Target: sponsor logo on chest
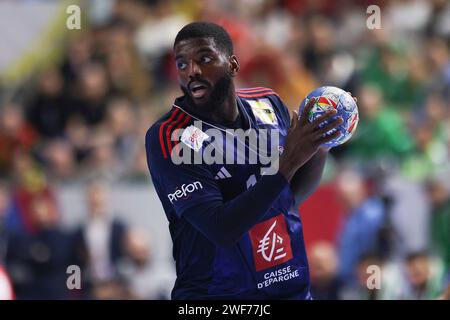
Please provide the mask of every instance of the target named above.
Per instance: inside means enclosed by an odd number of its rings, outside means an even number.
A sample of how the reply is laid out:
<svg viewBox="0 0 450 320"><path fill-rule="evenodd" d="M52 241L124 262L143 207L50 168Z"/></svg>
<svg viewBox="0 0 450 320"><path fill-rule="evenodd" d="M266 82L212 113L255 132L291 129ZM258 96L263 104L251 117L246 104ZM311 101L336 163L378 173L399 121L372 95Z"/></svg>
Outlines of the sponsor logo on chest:
<svg viewBox="0 0 450 320"><path fill-rule="evenodd" d="M292 252L290 235L287 230L284 215L281 214L256 225L249 231L249 234L252 246L255 266L257 271L267 269L283 263L293 258Z"/></svg>

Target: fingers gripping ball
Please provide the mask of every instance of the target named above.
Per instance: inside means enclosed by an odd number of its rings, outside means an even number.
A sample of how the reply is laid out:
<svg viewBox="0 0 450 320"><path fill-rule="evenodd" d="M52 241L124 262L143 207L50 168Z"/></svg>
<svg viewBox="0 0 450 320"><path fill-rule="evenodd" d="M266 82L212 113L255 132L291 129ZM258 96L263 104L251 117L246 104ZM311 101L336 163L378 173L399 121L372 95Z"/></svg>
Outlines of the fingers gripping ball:
<svg viewBox="0 0 450 320"><path fill-rule="evenodd" d="M356 102L350 94L340 88L329 86L324 86L313 90L302 102L299 109L301 115L304 108L310 99L315 98L316 102L308 114L308 120L312 122L319 117L324 115L329 110L333 108L337 110L337 113L331 120L323 122L319 125L319 129L337 117L341 117L343 121L338 127L327 132L325 135L331 135L336 131L340 131L341 135L334 139L322 145L325 147L335 147L344 143L350 139L355 131L359 120L358 108Z"/></svg>

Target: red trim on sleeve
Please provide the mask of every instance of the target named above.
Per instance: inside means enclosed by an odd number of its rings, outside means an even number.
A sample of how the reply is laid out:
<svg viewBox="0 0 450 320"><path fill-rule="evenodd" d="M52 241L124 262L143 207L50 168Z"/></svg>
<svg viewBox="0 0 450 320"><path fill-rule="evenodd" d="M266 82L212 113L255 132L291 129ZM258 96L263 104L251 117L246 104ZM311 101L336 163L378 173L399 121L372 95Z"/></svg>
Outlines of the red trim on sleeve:
<svg viewBox="0 0 450 320"><path fill-rule="evenodd" d="M174 130L178 129L184 126L191 118L190 116L184 113L182 113L180 117L167 128L166 136L167 140L169 154L173 153L172 152L173 144L170 138L171 133L170 130L173 125L177 124ZM180 123L180 122L183 118L184 116L184 120Z"/></svg>
<svg viewBox="0 0 450 320"><path fill-rule="evenodd" d="M265 96L270 95L275 95L279 97L278 94L273 91L266 91L268 92L260 93L249 93L249 94L237 92L237 94L239 97L246 98L256 98Z"/></svg>
<svg viewBox="0 0 450 320"><path fill-rule="evenodd" d="M170 117L160 125L159 130L159 137L161 148L163 153L163 157L166 159L167 157L167 153L164 146L163 133L163 129L165 125L174 120L175 116L178 114L179 110L178 108L175 108L175 111L173 111Z"/></svg>
<svg viewBox="0 0 450 320"><path fill-rule="evenodd" d="M252 88L244 88L238 89L235 91L246 93L254 92L269 91L273 91L272 89L263 87L256 87Z"/></svg>

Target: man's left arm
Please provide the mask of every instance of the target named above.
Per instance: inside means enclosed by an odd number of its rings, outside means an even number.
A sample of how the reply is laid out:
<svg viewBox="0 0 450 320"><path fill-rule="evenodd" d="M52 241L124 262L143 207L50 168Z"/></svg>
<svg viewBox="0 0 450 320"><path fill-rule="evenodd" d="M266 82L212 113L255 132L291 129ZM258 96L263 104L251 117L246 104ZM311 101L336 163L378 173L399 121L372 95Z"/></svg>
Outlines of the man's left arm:
<svg viewBox="0 0 450 320"><path fill-rule="evenodd" d="M296 172L291 182L291 189L295 197L295 203L297 207L304 202L317 188L319 186L328 153L328 149L324 148L319 148L316 154Z"/></svg>
<svg viewBox="0 0 450 320"><path fill-rule="evenodd" d="M319 149L315 155L296 172L290 183L291 189L295 197L295 203L297 207L302 203L316 190L320 183L326 160L330 148L323 147L319 147ZM275 96L274 99L281 115L282 121L286 127L289 127L290 119L290 114L288 109L279 96Z"/></svg>
<svg viewBox="0 0 450 320"><path fill-rule="evenodd" d="M295 203L297 207L301 204L316 190L319 185L325 165L327 156L330 148L320 147L316 154L296 172L291 182L291 189L295 197ZM288 109L283 102L279 99L282 107L281 111L286 121L289 119L289 113ZM358 98L352 96L356 103ZM351 95L351 91L347 93Z"/></svg>

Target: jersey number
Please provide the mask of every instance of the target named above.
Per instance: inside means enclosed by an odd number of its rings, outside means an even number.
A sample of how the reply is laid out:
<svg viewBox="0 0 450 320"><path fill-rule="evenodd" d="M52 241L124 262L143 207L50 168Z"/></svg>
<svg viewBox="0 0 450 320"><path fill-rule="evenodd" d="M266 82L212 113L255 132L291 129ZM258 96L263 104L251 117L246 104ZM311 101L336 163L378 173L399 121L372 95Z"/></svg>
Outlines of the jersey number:
<svg viewBox="0 0 450 320"><path fill-rule="evenodd" d="M253 173L253 175L251 175L248 179L246 183L247 187L247 189L248 189L256 184L257 180L256 181L256 177Z"/></svg>

